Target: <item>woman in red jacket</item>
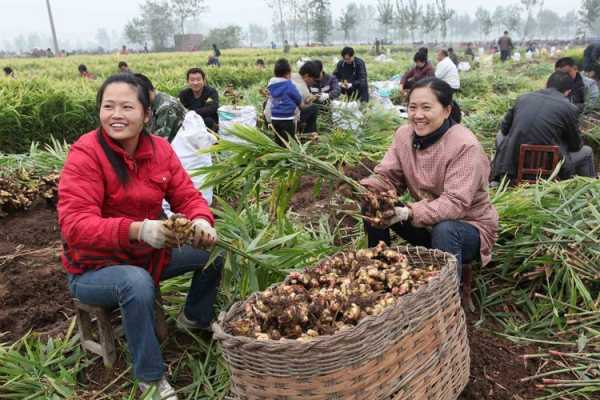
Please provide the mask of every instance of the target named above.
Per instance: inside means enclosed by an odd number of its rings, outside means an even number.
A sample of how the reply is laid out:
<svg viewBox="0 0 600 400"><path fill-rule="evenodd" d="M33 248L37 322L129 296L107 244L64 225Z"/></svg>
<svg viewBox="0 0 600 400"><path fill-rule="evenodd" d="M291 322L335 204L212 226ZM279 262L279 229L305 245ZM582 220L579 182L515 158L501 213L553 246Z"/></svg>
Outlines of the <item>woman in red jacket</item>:
<svg viewBox="0 0 600 400"><path fill-rule="evenodd" d="M205 268L210 254L202 248L211 247L217 239L213 216L206 202L196 189L167 141L146 132L145 125L150 119L150 96L132 74L120 74L109 77L100 88L97 96L100 124L98 129L85 134L72 146L62 172L59 184L58 214L64 250L61 261L67 271L70 290L82 303L121 308L125 334L133 362L133 371L144 391L155 385L159 398L177 399L174 391L165 378L165 367L154 326L154 297L159 281L195 270L185 305L176 321L187 328L208 329L213 316L213 306L216 298L222 265L220 259ZM174 210L192 220L195 228L194 245L171 249L174 239L160 221L163 199L167 199Z"/></svg>

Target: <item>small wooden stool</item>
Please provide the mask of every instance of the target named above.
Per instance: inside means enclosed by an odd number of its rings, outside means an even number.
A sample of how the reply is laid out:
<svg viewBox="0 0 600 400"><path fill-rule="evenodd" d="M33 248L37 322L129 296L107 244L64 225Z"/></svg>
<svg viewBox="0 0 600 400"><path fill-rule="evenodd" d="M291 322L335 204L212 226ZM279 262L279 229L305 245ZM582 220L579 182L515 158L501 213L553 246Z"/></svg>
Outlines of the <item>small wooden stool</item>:
<svg viewBox="0 0 600 400"><path fill-rule="evenodd" d="M472 282L472 265L469 263L465 263L463 265L462 280L463 278L462 291L462 305L472 312L476 311L473 303L471 298Z"/></svg>
<svg viewBox="0 0 600 400"><path fill-rule="evenodd" d="M77 299L73 298L76 308L77 322L80 335L81 346L86 350L90 352L102 356L105 368L112 368L116 359L115 331L111 323L111 314L114 309L106 308L101 306L84 304ZM162 297L158 289L155 296L155 328L157 336L161 342L165 340L168 334L164 311L162 305ZM92 332L92 317L95 317L98 327L98 338L96 341Z"/></svg>

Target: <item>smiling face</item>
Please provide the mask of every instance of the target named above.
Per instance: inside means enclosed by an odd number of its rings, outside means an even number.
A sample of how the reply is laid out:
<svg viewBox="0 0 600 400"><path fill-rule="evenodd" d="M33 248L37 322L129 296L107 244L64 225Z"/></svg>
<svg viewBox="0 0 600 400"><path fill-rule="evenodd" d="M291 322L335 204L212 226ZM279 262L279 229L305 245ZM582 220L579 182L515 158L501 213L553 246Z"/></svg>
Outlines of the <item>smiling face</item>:
<svg viewBox="0 0 600 400"><path fill-rule="evenodd" d="M445 107L441 104L430 87L414 89L410 96L408 107L408 116L409 120L412 125L415 132L418 136L425 136L433 132L442 126L443 122L450 116L451 106Z"/></svg>
<svg viewBox="0 0 600 400"><path fill-rule="evenodd" d="M127 83L117 82L108 85L103 94L99 116L102 128L110 137L118 143L129 153L131 149L135 150L141 133L145 124L149 119L149 113L144 108L138 98L136 89Z"/></svg>
<svg viewBox="0 0 600 400"><path fill-rule="evenodd" d="M201 73L191 73L193 74L189 74L188 80L188 84L194 93L201 93L205 85L205 83Z"/></svg>

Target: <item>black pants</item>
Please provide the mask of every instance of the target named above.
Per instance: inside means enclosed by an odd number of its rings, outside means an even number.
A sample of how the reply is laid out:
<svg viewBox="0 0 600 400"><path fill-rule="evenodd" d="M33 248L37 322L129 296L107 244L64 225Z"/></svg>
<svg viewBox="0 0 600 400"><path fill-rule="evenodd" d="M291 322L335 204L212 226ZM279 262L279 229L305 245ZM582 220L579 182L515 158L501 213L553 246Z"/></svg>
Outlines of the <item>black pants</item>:
<svg viewBox="0 0 600 400"><path fill-rule="evenodd" d="M296 122L292 119L290 120L272 120L272 124L274 129L278 134L275 138L275 142L282 147L285 146L281 138L283 138L286 142L293 138L295 141L296 127Z"/></svg>
<svg viewBox="0 0 600 400"><path fill-rule="evenodd" d="M501 61L506 61L510 56L510 50L501 50Z"/></svg>
<svg viewBox="0 0 600 400"><path fill-rule="evenodd" d="M319 108L316 104L313 104L308 107L301 110L300 119L300 124L299 131L303 133L311 133L316 132L317 128L317 119Z"/></svg>

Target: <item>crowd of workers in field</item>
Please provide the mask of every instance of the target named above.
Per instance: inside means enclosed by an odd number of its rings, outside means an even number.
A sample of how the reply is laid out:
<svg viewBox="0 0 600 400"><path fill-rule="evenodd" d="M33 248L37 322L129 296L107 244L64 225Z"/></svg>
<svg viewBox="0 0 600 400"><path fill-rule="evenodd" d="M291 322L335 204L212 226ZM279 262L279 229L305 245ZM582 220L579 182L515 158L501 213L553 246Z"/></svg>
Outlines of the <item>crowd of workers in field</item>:
<svg viewBox="0 0 600 400"><path fill-rule="evenodd" d="M147 76L133 72L125 61L118 63L118 73L103 81L97 96L99 127L85 134L72 145L59 182L58 217L64 245L63 260L72 294L83 303L122 307L125 334L133 362L133 372L143 390L155 387L157 398L178 398L168 381L160 347L154 329L154 290L160 281L194 270L189 294L176 322L187 329L209 330L223 263L218 256L208 267L209 253L206 249L216 242L215 218L202 194L197 191L170 144L180 131L186 113L192 111L201 116L207 128L219 132L219 92L208 84L207 72L197 66L186 71L187 85L176 98L157 90ZM425 47L414 53L414 65L402 76L398 89L406 92L408 122L397 129L391 146L370 177L360 182L371 191L411 192L412 201L387 213L379 225L364 223L370 247L382 240L389 243L391 230L412 244L443 250L457 256L458 276L462 279L462 265L477 259L487 265L497 236L498 216L487 192L491 181L515 177L520 146L526 144L557 145L564 160L559 172L562 179L577 175L597 177L591 147L584 145L578 126L579 117L597 102L600 46L587 46L582 67L566 56L557 60L544 88L520 96L504 117L497 138L496 155L491 163L475 135L461 123L462 115L454 96L461 90L457 56L451 49L437 49L435 68ZM342 98L369 103L369 86L366 64L350 47L344 47L332 74L326 73L320 60L305 61L295 73L285 57L275 61L263 112L271 132L281 146L300 138L296 134L317 135L317 115L328 110L334 100ZM191 246L174 246L175 240L161 221L163 198L169 201L172 209L192 221L195 235ZM510 60L512 43L507 33L498 42L501 60ZM219 66L221 53L215 45L209 63ZM96 79L85 65L78 66L82 79ZM474 49L468 46L464 57L475 59ZM338 192L352 197L357 196L344 186ZM266 68L264 60L258 59L255 68ZM5 75L15 76L7 66Z"/></svg>

